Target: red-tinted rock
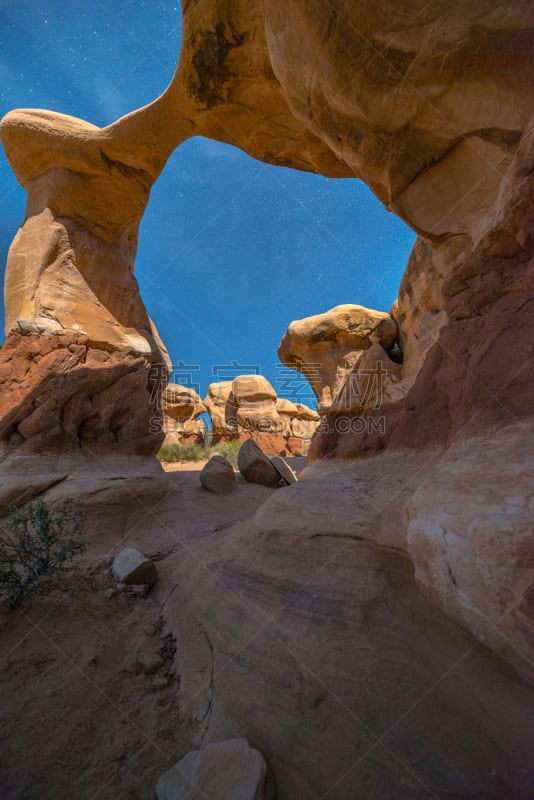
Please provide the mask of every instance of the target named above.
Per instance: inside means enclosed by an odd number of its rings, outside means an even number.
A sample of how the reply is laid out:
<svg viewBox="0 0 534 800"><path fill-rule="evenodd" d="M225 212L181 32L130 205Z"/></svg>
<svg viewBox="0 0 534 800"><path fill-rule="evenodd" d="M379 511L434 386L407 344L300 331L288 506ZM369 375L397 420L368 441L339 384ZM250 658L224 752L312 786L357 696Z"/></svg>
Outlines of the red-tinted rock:
<svg viewBox="0 0 534 800"><path fill-rule="evenodd" d="M34 335L11 334L0 352L0 395L2 399L2 414L0 418L0 450L20 449L25 452L75 451L135 453L149 455L156 453L162 440L160 391L161 371L142 358L115 350L109 352L92 344L82 334L66 334Z"/></svg>

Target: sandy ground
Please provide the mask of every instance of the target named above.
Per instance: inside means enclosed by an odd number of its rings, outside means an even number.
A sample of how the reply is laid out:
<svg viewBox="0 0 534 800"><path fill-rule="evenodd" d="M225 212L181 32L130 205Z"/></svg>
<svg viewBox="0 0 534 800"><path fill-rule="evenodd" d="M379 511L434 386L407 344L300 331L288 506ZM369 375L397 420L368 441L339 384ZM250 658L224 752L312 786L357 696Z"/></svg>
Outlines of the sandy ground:
<svg viewBox="0 0 534 800"><path fill-rule="evenodd" d="M5 800L97 800L146 800L153 797L157 778L193 746L185 736L177 700L178 679L174 673L175 640L166 632L156 591L142 597L115 591L110 568L113 554L129 543L160 562L179 548L181 535L191 539L249 518L274 490L241 481L231 495L217 496L202 490L197 476L204 462L189 464L165 465L170 489L160 508L132 501L130 508L101 507L96 517L90 515L84 536L91 547L77 570L43 584L43 591L17 612L2 608L0 614L0 796ZM168 525L169 510L175 509L176 529ZM289 459L298 471L306 462L305 458Z"/></svg>
<svg viewBox="0 0 534 800"><path fill-rule="evenodd" d="M365 463L313 463L294 489L271 489L239 480L232 494L217 496L203 490L198 479L202 463L143 469L127 460L111 466L98 462L49 489L51 498L83 492L88 513L84 537L90 546L77 571L49 582L30 604L15 612L0 607L0 800L153 800L158 776L202 743L244 735L265 754L279 781L279 796L285 800L319 797L346 798L520 800L532 797L528 696L510 668L428 602L414 583L411 562L398 556L395 521L425 467L421 454L387 453ZM110 568L113 556L125 546L135 546L155 561L161 577L146 597L115 590ZM368 547L355 526L379 524L381 547ZM253 525L246 522L270 498ZM297 472L306 463L294 459Z"/></svg>
<svg viewBox="0 0 534 800"><path fill-rule="evenodd" d="M200 472L204 465L208 462L205 460L194 462L161 463L166 472ZM292 457L286 457L285 459L297 473L298 475L307 464L307 460L306 457L300 456L296 456ZM240 476L237 472L238 480L240 480Z"/></svg>

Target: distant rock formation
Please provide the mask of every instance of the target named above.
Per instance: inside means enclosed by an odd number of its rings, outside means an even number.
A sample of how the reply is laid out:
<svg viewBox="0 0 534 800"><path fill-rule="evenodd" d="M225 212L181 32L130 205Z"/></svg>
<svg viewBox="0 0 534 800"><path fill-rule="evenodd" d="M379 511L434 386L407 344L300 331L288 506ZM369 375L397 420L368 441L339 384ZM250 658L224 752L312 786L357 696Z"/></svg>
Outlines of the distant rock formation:
<svg viewBox="0 0 534 800"><path fill-rule="evenodd" d="M301 454L307 450L319 421L318 413L302 404L296 404L284 399L277 398L275 390L265 377L259 375L241 375L228 382L211 383L203 403L210 416L214 443L236 439L243 441L250 438L254 439L266 453L273 455L284 454Z"/></svg>
<svg viewBox="0 0 534 800"><path fill-rule="evenodd" d="M208 410L206 408L197 392L191 388L183 386L179 384L169 383L164 390L162 397L163 427L165 435L164 445L168 445L203 441L206 427L203 421L197 418Z"/></svg>
<svg viewBox="0 0 534 800"><path fill-rule="evenodd" d="M261 375L243 375L235 378L232 383L232 390L229 399L229 404L234 406L236 410L237 431L255 431L267 433L280 433L283 429L283 423L278 414L276 392L268 381Z"/></svg>
<svg viewBox="0 0 534 800"><path fill-rule="evenodd" d="M237 430L237 412L234 404L229 402L232 390L232 381L222 381L209 385L206 397L203 402L210 416L213 435L216 437L235 434Z"/></svg>
<svg viewBox="0 0 534 800"><path fill-rule="evenodd" d="M284 424L284 435L287 441L288 452L298 454L303 451L303 440L310 440L317 429L318 423L320 419L318 412L301 403L295 403L283 398L278 398L276 405L277 411L280 418Z"/></svg>

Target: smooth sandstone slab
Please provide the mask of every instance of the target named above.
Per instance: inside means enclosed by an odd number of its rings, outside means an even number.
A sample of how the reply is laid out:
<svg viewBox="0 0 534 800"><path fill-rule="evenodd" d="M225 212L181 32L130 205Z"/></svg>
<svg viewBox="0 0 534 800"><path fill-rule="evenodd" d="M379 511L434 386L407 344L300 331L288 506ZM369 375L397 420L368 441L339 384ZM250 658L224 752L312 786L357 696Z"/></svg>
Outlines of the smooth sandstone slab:
<svg viewBox="0 0 534 800"><path fill-rule="evenodd" d="M152 586L156 581L158 576L155 564L134 548L129 547L122 550L116 555L113 561L112 569L115 580L119 583L124 583L130 585L145 585Z"/></svg>
<svg viewBox="0 0 534 800"><path fill-rule="evenodd" d="M203 749L189 753L159 779L156 788L157 800L203 800L208 797L212 800L274 800L274 788L268 785L267 766L260 752L250 746L245 739L234 739L228 741L209 744Z"/></svg>
<svg viewBox="0 0 534 800"><path fill-rule="evenodd" d="M534 629L532 595L532 565L534 557L534 537L532 487L534 483L534 462L531 445L533 428L515 424L483 437L456 442L442 458L431 465L407 506L407 548L415 567L415 577L425 592L445 613L506 659L529 681L534 681Z"/></svg>
<svg viewBox="0 0 534 800"><path fill-rule="evenodd" d="M169 559L161 596L178 584L165 609L169 624L184 646L179 701L191 711L191 734L202 739L208 712L210 737L222 739L243 733L269 755L281 799L328 795L334 784L340 800L363 797L375 800L429 791L439 796L468 794L498 800L509 795L527 800L534 776L530 767L529 716L532 693L514 667L446 614L414 578L414 566L406 545L407 506L416 491L440 464L444 454L430 449L425 452L387 452L371 458L323 460L303 471L297 484L273 493L254 518L206 537L189 539L196 556L186 562L181 552ZM407 785L406 765L410 766L413 784ZM206 580L205 561L214 575ZM196 590L204 575L204 592ZM213 685L205 676L214 674Z"/></svg>
<svg viewBox="0 0 534 800"><path fill-rule="evenodd" d="M366 542L412 561L415 579L427 597L448 616L507 661L528 683L533 681L532 559L534 552L531 488L534 477L530 427L516 423L484 435L457 440L445 451L386 452L366 459L317 461L300 474L298 483L283 492L274 493L256 513L254 523L263 534L304 541Z"/></svg>

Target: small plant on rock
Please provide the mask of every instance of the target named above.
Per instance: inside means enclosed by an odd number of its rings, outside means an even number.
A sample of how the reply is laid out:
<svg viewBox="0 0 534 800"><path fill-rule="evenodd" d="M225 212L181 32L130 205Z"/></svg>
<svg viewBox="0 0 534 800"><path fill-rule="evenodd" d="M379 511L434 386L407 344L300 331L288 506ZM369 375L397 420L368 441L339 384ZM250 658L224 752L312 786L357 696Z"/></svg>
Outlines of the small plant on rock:
<svg viewBox="0 0 534 800"><path fill-rule="evenodd" d="M68 498L55 510L49 510L40 497L21 509L14 507L10 516L4 524L0 526L0 598L7 599L12 608L18 607L24 598L34 591L40 579L58 574L64 571L76 556L85 552L87 545L79 539L85 525L85 513L79 500Z"/></svg>

